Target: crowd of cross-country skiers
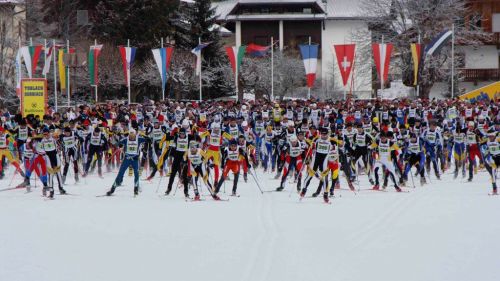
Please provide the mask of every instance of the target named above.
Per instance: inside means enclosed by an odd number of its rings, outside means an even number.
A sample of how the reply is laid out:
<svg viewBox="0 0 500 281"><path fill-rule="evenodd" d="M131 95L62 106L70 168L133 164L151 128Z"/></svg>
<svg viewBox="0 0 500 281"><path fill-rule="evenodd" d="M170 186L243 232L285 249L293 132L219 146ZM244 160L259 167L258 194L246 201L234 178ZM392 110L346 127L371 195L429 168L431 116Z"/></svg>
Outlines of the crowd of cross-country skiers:
<svg viewBox="0 0 500 281"><path fill-rule="evenodd" d="M109 172L119 170L116 178L106 195L111 196L122 183L124 174L134 175L134 195L139 195L141 174L149 181L156 176L167 177L165 195L171 194L176 176L186 198L200 201L200 189L205 186L214 200L220 200L219 193L224 182L232 176L232 195L236 195L240 176L247 182L249 173L260 187L255 169L262 169L264 173L273 173L280 182L275 191L281 191L292 182L299 195L305 197L313 177L317 186L311 187L313 198L321 195L326 203L340 185L339 178L342 174L348 187L354 191L360 176L367 176L373 190L386 190L389 179L397 193L411 181L425 185L433 173L438 180L446 170L451 170L455 179L460 175L472 182L479 169L486 169L491 179L492 194L497 194L496 178L497 168L500 163L500 120L499 103L494 101L469 102L456 99L438 100L405 100L360 100L330 102L294 100L277 102L265 101L230 102L226 101L182 102L175 101L147 102L140 104L123 105L112 103L90 106L85 105L40 116L11 115L4 110L0 124L0 177L5 178L4 170L9 162L23 178L23 182L15 187L30 190L30 180L35 172L43 187L43 195L53 199L56 184L61 195L67 194L64 188L71 165L75 181L94 175L102 177L103 169Z"/></svg>

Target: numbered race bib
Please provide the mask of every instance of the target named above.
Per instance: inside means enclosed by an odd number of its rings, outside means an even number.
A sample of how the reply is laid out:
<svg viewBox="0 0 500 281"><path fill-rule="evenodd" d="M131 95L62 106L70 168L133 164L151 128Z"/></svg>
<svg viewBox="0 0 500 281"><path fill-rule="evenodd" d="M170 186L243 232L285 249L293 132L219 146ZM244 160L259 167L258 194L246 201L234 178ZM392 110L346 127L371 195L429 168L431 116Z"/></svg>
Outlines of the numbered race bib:
<svg viewBox="0 0 500 281"><path fill-rule="evenodd" d="M238 161L239 156L239 152L238 150L232 151L233 150L228 150L228 159L232 161Z"/></svg>
<svg viewBox="0 0 500 281"><path fill-rule="evenodd" d="M302 150L300 146L300 145L298 146L291 146L290 149L290 156L293 157L297 157L301 154Z"/></svg>
<svg viewBox="0 0 500 281"><path fill-rule="evenodd" d="M20 128L19 131L18 139L21 140L26 140L28 136L28 130L27 128L23 129Z"/></svg>
<svg viewBox="0 0 500 281"><path fill-rule="evenodd" d="M129 140L127 144L127 147L126 154L133 155L137 155L138 153L138 142L136 141L131 141Z"/></svg>
<svg viewBox="0 0 500 281"><path fill-rule="evenodd" d="M177 145L176 149L179 151L186 151L188 147L188 139L186 138L182 139L177 139Z"/></svg>

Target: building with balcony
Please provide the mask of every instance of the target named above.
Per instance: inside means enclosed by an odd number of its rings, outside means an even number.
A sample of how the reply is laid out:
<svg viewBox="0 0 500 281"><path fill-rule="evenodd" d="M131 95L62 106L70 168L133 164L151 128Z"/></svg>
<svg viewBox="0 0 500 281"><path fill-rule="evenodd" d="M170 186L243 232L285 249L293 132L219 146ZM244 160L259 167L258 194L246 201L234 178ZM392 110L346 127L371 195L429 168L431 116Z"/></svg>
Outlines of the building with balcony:
<svg viewBox="0 0 500 281"><path fill-rule="evenodd" d="M460 71L463 81L462 86L469 90L496 81L500 81L500 1L496 0L468 0L468 5L471 11L470 16L465 18L465 25L470 27L474 25L481 28L482 30L491 35L489 39L485 40L480 46L460 46L464 54L464 64ZM473 17L480 18L479 20L472 20Z"/></svg>
<svg viewBox="0 0 500 281"><path fill-rule="evenodd" d="M371 38L371 33L365 20L366 15L361 11L362 0L238 0L229 0L214 3L219 22L234 33L234 44L238 46L252 43L260 45L269 46L272 38L279 50L298 50L298 44L307 44L310 38L312 43L319 44L317 75L321 96L327 98L335 96L351 89L358 98L369 98L372 93L372 56L364 57L360 54L367 54L371 52L360 52L358 46L364 45L368 47L370 42L359 41L361 37L355 35L364 34L363 38ZM356 43L357 47L354 64L360 67L353 67L354 82L344 87L341 78L333 48L333 44L349 44Z"/></svg>

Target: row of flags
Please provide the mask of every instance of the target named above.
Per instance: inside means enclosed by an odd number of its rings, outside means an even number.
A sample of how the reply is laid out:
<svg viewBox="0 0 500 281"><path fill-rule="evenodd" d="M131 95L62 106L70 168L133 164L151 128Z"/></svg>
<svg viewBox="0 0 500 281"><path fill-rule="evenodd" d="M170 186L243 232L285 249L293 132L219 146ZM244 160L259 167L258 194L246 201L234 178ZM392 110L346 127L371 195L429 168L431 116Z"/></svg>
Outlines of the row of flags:
<svg viewBox="0 0 500 281"><path fill-rule="evenodd" d="M68 83L67 68L63 58L65 53L75 53L75 49L53 44L45 48L41 46L24 46L19 49L16 58L17 82L16 88L20 91L21 67L21 60L24 61L29 78L36 76L37 65L42 52L46 52L45 64L42 70L42 75L47 75L50 70L51 61L57 61L52 57L57 55L59 78L61 90L66 89ZM237 77L243 57L247 54L256 57L263 57L267 55L273 46L263 46L251 43L245 46L226 46L225 50L231 65L233 73ZM333 46L344 86L346 86L354 66L356 44L341 44ZM376 69L382 84L387 81L393 44L389 43L373 43L372 48ZM316 73L319 48L319 44L304 44L299 46L304 65L308 88L312 88L316 79ZM173 47L164 47L151 50L159 72L164 90L174 49ZM119 46L126 86L130 87L130 75L137 48L128 46ZM98 85L98 61L103 45L95 44L89 48L88 62L90 81L90 85ZM444 30L425 47L424 54L431 56L439 52L452 35L452 31ZM414 77L414 85L418 85L418 77L423 57L422 44L412 43L410 47L412 56ZM212 42L201 43L190 51L196 56L195 75L201 75L201 54L203 49Z"/></svg>

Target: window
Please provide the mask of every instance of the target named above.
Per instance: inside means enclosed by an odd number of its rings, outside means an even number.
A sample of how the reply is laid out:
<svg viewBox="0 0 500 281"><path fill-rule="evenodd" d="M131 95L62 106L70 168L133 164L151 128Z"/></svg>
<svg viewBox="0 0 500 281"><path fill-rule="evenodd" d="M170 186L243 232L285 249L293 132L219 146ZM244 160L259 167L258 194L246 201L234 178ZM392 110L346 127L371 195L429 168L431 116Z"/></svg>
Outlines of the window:
<svg viewBox="0 0 500 281"><path fill-rule="evenodd" d="M495 32L500 32L500 13L494 13L492 16L492 31Z"/></svg>
<svg viewBox="0 0 500 281"><path fill-rule="evenodd" d="M266 46L270 44L269 42L270 38L271 37L265 36L255 36L254 38L254 42L252 42L258 45L265 46Z"/></svg>

